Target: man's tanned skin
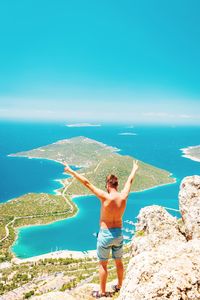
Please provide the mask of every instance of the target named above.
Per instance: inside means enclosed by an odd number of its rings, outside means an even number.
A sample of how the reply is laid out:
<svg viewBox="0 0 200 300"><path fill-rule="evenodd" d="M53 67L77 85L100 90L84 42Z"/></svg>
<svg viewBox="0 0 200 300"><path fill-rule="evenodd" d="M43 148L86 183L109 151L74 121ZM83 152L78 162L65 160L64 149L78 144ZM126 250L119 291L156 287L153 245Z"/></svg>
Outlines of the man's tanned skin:
<svg viewBox="0 0 200 300"><path fill-rule="evenodd" d="M122 228L122 219L126 206L126 202L131 189L131 186L135 177L136 172L139 168L138 161L133 161L133 165L132 170L121 192L118 192L117 186L114 187L112 184L109 184L109 179L106 185L107 192L104 191L96 187L86 178L82 175L73 170L64 162L65 167L65 171L73 176L81 182L85 186L95 195L100 199L101 203L100 228L108 229L109 228ZM107 265L108 261L100 260L100 266L99 270L100 276L100 291L103 296L106 289L107 269ZM115 259L116 267L117 268L118 282L117 287L120 288L122 284L123 276L123 264L121 259Z"/></svg>

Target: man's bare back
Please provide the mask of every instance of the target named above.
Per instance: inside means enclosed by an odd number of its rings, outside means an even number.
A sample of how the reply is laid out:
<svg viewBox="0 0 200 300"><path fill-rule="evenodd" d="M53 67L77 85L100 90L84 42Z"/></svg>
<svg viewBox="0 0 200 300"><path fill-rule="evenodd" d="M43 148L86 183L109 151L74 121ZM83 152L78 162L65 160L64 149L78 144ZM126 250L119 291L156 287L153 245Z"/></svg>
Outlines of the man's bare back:
<svg viewBox="0 0 200 300"><path fill-rule="evenodd" d="M107 199L103 201L101 206L100 223L100 227L103 228L109 228L122 227L122 217L124 213L126 205L126 200L121 194L121 193L113 191L109 194L108 195Z"/></svg>

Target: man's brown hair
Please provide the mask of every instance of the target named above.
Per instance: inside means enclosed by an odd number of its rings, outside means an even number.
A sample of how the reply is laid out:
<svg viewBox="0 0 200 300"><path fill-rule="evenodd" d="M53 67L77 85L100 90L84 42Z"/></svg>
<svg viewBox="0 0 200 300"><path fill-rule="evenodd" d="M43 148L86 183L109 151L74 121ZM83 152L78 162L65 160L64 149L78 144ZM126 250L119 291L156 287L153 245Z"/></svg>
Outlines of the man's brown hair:
<svg viewBox="0 0 200 300"><path fill-rule="evenodd" d="M109 184L109 186L116 189L118 186L118 179L115 175L111 174L112 175L108 175L106 178L106 185Z"/></svg>

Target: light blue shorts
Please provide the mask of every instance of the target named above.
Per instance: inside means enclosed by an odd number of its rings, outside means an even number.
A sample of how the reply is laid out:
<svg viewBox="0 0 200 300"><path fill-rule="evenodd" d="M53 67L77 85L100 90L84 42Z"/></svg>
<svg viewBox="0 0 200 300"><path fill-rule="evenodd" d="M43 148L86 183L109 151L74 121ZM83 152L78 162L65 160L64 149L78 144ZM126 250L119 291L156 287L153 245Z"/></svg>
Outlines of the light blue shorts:
<svg viewBox="0 0 200 300"><path fill-rule="evenodd" d="M97 242L97 255L99 260L108 260L110 252L111 249L112 251L112 258L115 259L121 259L123 254L123 239L122 228L115 228L103 229L101 228L98 235Z"/></svg>

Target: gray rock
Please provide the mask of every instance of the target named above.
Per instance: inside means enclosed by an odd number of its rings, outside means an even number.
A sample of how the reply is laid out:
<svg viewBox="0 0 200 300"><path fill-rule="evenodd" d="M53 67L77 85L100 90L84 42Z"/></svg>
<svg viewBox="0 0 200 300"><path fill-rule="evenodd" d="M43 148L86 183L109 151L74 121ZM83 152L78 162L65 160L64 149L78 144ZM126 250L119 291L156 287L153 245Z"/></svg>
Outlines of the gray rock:
<svg viewBox="0 0 200 300"><path fill-rule="evenodd" d="M186 237L188 240L194 238L200 238L200 176L192 176L188 177L185 177L182 182L180 187L179 198L179 207L182 215L182 219L184 224Z"/></svg>
<svg viewBox="0 0 200 300"><path fill-rule="evenodd" d="M145 251L133 257L130 261L124 282L119 297L120 300L131 300L135 299L140 300L165 300L169 299L173 300L178 299L196 300L200 299L200 240L196 239L187 243L180 241L179 242L171 240L168 244L158 246L156 250Z"/></svg>
<svg viewBox="0 0 200 300"><path fill-rule="evenodd" d="M183 213L183 219L185 230L180 230L179 222L167 212L164 208L157 206L146 207L141 210L138 216L138 222L136 227L137 233L132 242L132 254L120 294L118 300L200 300L200 243L199 212L200 193L199 195L200 180L200 176L192 176L184 179L181 185L181 190L179 194L181 212ZM186 231L186 236L182 233Z"/></svg>
<svg viewBox="0 0 200 300"><path fill-rule="evenodd" d="M136 226L136 235L132 241L132 253L135 255L140 253L144 251L148 251L156 249L160 245L166 244L172 239L175 241L181 241L186 242L186 239L180 231L177 219L167 212L163 207L154 205L155 206L148 206L141 209L139 214L137 218L138 218L138 222Z"/></svg>

